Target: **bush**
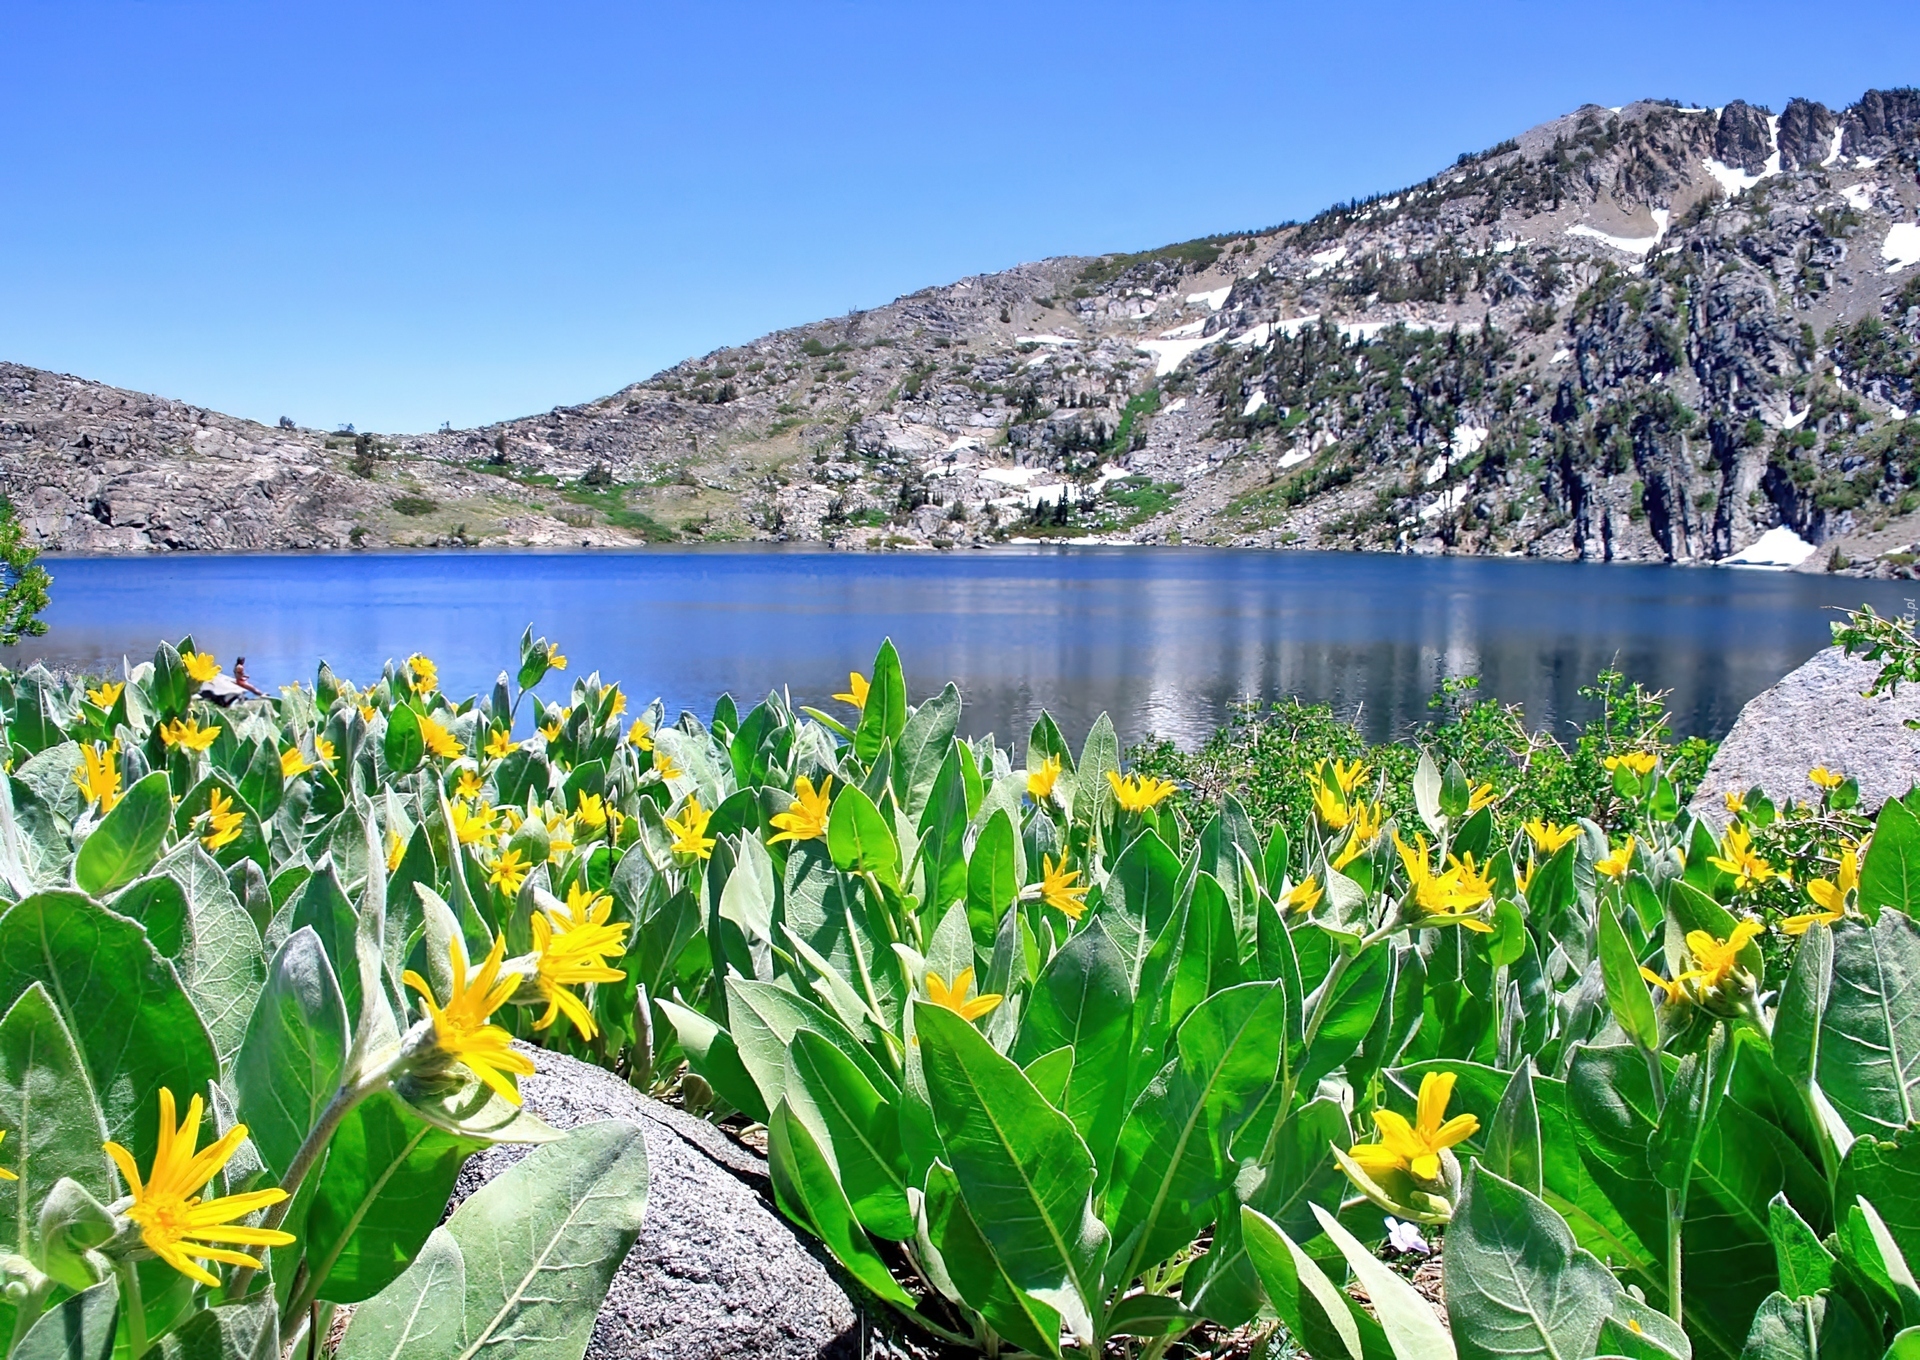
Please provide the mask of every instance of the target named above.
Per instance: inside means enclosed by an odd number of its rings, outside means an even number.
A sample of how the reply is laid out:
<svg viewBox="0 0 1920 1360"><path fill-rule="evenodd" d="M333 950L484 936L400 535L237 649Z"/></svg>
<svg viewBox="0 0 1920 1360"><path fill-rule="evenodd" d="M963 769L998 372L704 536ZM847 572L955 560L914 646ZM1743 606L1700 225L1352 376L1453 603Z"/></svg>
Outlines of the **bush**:
<svg viewBox="0 0 1920 1360"><path fill-rule="evenodd" d="M438 508L438 502L426 496L409 493L396 498L391 503L392 507L397 513L411 517L423 516L431 513Z"/></svg>

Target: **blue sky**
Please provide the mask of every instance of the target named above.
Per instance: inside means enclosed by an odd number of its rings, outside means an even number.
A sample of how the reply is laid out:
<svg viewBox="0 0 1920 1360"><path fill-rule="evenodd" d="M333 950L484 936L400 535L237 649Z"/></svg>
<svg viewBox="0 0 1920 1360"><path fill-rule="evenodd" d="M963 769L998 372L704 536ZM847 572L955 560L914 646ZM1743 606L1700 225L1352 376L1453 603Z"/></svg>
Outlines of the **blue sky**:
<svg viewBox="0 0 1920 1360"><path fill-rule="evenodd" d="M958 277L1048 255L1131 249L1307 216L1334 201L1400 185L1577 105L1653 97L1780 104L1796 94L1843 106L1869 87L1920 83L1920 7L1913 4L1443 4L1067 3L607 4L203 3L0 2L0 356L255 417L393 431L473 424L599 396L690 355Z"/></svg>

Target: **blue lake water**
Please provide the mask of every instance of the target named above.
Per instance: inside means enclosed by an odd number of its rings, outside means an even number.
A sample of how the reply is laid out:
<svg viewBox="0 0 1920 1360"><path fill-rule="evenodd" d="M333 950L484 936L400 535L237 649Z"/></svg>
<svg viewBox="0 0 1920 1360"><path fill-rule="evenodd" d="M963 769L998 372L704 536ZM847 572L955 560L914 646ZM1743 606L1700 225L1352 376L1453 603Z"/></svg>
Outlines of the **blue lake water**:
<svg viewBox="0 0 1920 1360"><path fill-rule="evenodd" d="M1904 609L1911 586L1791 573L1333 553L1042 547L933 555L722 549L581 553L449 553L45 559L55 579L48 636L0 653L0 664L109 668L150 657L156 639L187 634L226 661L241 653L263 687L312 678L318 658L363 684L389 659L424 650L438 661L446 690L479 692L516 659L515 643L527 622L562 645L572 668L542 687L558 694L571 677L596 668L635 696L706 713L723 690L749 701L785 684L797 701L829 708L849 669L866 670L882 637L896 639L916 701L952 677L963 688L967 731L1022 735L1044 705L1076 740L1102 709L1111 712L1125 742L1156 734L1191 745L1205 738L1239 699L1294 695L1335 704L1378 739L1421 721L1442 675L1480 675L1484 691L1524 705L1534 724L1558 729L1589 714L1576 691L1609 663L1670 697L1677 731L1721 736L1747 699L1826 644L1834 607L1870 601L1884 613Z"/></svg>

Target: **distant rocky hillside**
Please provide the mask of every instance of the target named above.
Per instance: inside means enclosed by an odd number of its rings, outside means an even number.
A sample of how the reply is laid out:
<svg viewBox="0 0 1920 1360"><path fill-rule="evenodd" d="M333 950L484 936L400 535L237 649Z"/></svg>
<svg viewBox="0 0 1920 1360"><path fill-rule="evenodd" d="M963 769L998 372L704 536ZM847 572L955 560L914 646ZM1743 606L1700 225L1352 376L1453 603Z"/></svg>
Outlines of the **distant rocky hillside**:
<svg viewBox="0 0 1920 1360"><path fill-rule="evenodd" d="M1660 102L1580 109L1398 193L1339 206L1304 224L1208 238L1135 255L1055 259L965 280L691 360L601 400L473 430L393 437L272 428L36 370L0 365L0 474L41 542L77 551L783 538L872 546L958 545L1025 536L1471 552L1650 561L1761 557L1817 568L1906 571L1920 531L1920 276L1920 90L1874 91L1843 112L1798 99L1778 113L1737 102L1715 111Z"/></svg>

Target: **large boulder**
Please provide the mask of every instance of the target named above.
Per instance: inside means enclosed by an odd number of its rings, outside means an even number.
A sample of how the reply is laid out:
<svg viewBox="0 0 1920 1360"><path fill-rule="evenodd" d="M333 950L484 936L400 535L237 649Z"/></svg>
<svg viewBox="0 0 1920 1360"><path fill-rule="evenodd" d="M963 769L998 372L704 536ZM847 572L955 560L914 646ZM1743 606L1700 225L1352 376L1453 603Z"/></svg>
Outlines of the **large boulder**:
<svg viewBox="0 0 1920 1360"><path fill-rule="evenodd" d="M1692 802L1692 809L1717 827L1729 820L1723 795L1761 786L1776 803L1790 797L1804 802L1818 793L1806 776L1813 767L1824 767L1854 777L1859 783L1861 807L1871 812L1890 798L1903 797L1920 779L1920 733L1903 725L1907 719L1920 720L1920 686L1903 685L1893 697L1863 698L1878 671L1877 664L1846 655L1842 649L1830 646L1751 700L1744 708L1715 756Z"/></svg>
<svg viewBox="0 0 1920 1360"><path fill-rule="evenodd" d="M613 1281L587 1351L588 1360L834 1360L857 1355L857 1310L829 1271L770 1204L765 1161L701 1120L647 1098L600 1068L542 1050L527 1049L539 1070L519 1083L527 1109L560 1130L615 1117L643 1128L651 1178L644 1226L639 1239ZM459 1202L527 1153L527 1148L501 1145L477 1155L464 1167L453 1198Z"/></svg>

